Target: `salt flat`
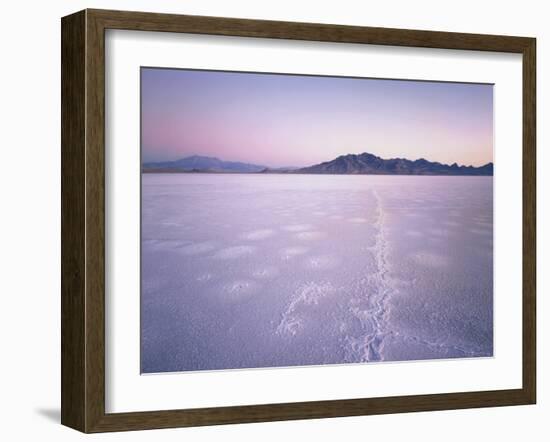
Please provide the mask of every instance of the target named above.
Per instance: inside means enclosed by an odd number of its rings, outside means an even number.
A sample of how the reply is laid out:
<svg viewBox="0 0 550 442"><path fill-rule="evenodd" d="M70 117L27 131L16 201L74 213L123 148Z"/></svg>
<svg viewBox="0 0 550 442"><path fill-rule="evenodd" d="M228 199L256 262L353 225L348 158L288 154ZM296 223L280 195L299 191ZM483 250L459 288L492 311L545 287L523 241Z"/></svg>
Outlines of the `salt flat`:
<svg viewBox="0 0 550 442"><path fill-rule="evenodd" d="M141 361L142 373L327 364L491 356L493 351L493 236L492 177L465 177L245 174L143 174L142 179L142 207Z"/></svg>

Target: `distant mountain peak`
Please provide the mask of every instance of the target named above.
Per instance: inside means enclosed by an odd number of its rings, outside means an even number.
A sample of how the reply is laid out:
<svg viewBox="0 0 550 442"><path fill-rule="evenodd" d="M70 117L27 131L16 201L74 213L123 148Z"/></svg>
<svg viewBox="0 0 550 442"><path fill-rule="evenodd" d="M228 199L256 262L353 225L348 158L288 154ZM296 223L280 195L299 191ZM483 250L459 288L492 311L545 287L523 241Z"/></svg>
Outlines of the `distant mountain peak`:
<svg viewBox="0 0 550 442"><path fill-rule="evenodd" d="M212 160L221 161L216 157L214 157L202 155L192 155L175 161L190 160L202 159L207 160Z"/></svg>
<svg viewBox="0 0 550 442"><path fill-rule="evenodd" d="M451 165L444 164L437 162L432 162L422 158L413 161L405 158L399 158L383 159L373 154L366 152L356 154L348 154L339 156L333 160L296 170L294 173L321 174L366 174L380 175L384 174L389 175L493 175L493 164L489 163L480 167L458 165L456 162Z"/></svg>
<svg viewBox="0 0 550 442"><path fill-rule="evenodd" d="M247 163L227 161L223 161L216 157L194 155L172 161L156 162L149 162L142 165L143 172L191 172L236 173L246 173L261 172L266 166Z"/></svg>

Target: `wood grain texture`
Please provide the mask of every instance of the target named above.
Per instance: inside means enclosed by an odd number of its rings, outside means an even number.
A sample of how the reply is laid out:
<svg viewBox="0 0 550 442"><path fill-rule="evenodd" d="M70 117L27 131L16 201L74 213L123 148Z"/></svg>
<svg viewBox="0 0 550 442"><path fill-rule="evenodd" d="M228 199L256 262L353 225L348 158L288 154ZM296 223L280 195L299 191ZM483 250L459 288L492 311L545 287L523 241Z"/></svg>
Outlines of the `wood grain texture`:
<svg viewBox="0 0 550 442"><path fill-rule="evenodd" d="M292 22L181 15L120 11L88 10L93 17L103 23L106 29L121 29L166 32L177 32L203 34L316 41L419 47L487 51L514 52L521 53L530 39L521 37L428 31L400 29Z"/></svg>
<svg viewBox="0 0 550 442"><path fill-rule="evenodd" d="M61 222L62 242L61 253L62 257L61 270L61 318L62 322L61 345L61 373L62 379L61 422L65 425L82 430L85 426L85 408L86 404L85 387L85 293L85 194L84 190L85 162L84 154L85 148L85 58L82 50L85 39L85 12L80 12L62 19L62 64L61 68L62 82L61 98L62 104L62 124L61 137L62 145L61 168Z"/></svg>
<svg viewBox="0 0 550 442"><path fill-rule="evenodd" d="M523 388L533 404L536 402L536 39L531 39L524 49L523 54L523 325Z"/></svg>
<svg viewBox="0 0 550 442"><path fill-rule="evenodd" d="M86 319L87 323L86 332L86 386L87 390L86 417L86 432L92 431L105 415L105 83L105 71L104 28L101 21L93 19L93 14L86 10L86 43L85 48L87 68L86 73L86 102L87 106L86 121L86 209Z"/></svg>
<svg viewBox="0 0 550 442"><path fill-rule="evenodd" d="M96 432L300 419L527 404L535 403L536 395L536 326L535 322L536 264L536 161L535 40L531 38L314 24L98 10L86 10L64 18L62 22L62 423L84 432ZM105 61L104 34L106 29L119 29L302 40L522 53L523 59L523 384L522 389L343 400L111 414L105 414L105 122Z"/></svg>

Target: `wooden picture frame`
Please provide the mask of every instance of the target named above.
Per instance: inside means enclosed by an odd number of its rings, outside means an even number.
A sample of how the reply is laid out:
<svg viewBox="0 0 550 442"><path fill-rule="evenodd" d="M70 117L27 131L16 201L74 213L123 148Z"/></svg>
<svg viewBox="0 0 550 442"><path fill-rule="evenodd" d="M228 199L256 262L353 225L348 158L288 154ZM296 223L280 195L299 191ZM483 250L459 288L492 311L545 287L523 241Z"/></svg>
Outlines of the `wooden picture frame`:
<svg viewBox="0 0 550 442"><path fill-rule="evenodd" d="M334 417L529 404L534 404L536 399L536 128L535 124L536 108L536 42L534 38L302 23L99 10L85 10L62 18L62 341L62 424L84 432L98 432ZM523 56L523 357L523 386L518 389L324 401L107 414L105 408L105 109L105 29L155 31L298 40L517 53Z"/></svg>

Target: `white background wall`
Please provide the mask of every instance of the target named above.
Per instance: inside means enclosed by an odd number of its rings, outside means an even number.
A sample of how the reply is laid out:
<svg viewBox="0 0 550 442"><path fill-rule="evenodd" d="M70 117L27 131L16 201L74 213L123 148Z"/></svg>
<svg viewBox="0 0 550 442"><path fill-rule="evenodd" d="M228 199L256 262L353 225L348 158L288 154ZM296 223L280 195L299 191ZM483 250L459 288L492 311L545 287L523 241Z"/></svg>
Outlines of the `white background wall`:
<svg viewBox="0 0 550 442"><path fill-rule="evenodd" d="M550 68L550 14L545 10L546 2L525 0L520 2L465 0L450 2L421 0L376 2L343 0L329 2L290 0L268 1L236 0L142 1L88 0L66 0L36 1L21 0L4 3L2 8L0 90L0 270L0 300L0 340L2 353L0 359L0 435L3 440L81 440L85 436L59 425L60 387L60 17L86 7L345 24L533 36L538 38L538 147L539 195L538 224L539 396L538 405L532 406L289 422L111 434L94 436L94 440L211 440L298 440L302 438L321 440L352 438L385 440L460 441L469 440L549 440L550 386L546 373L550 368L550 323L544 314L550 304L545 295L550 289L550 234L543 226L550 224L550 203L543 190L550 186L550 175L542 172L550 166L550 155L543 147L549 144L550 130L546 125L550 118Z"/></svg>

